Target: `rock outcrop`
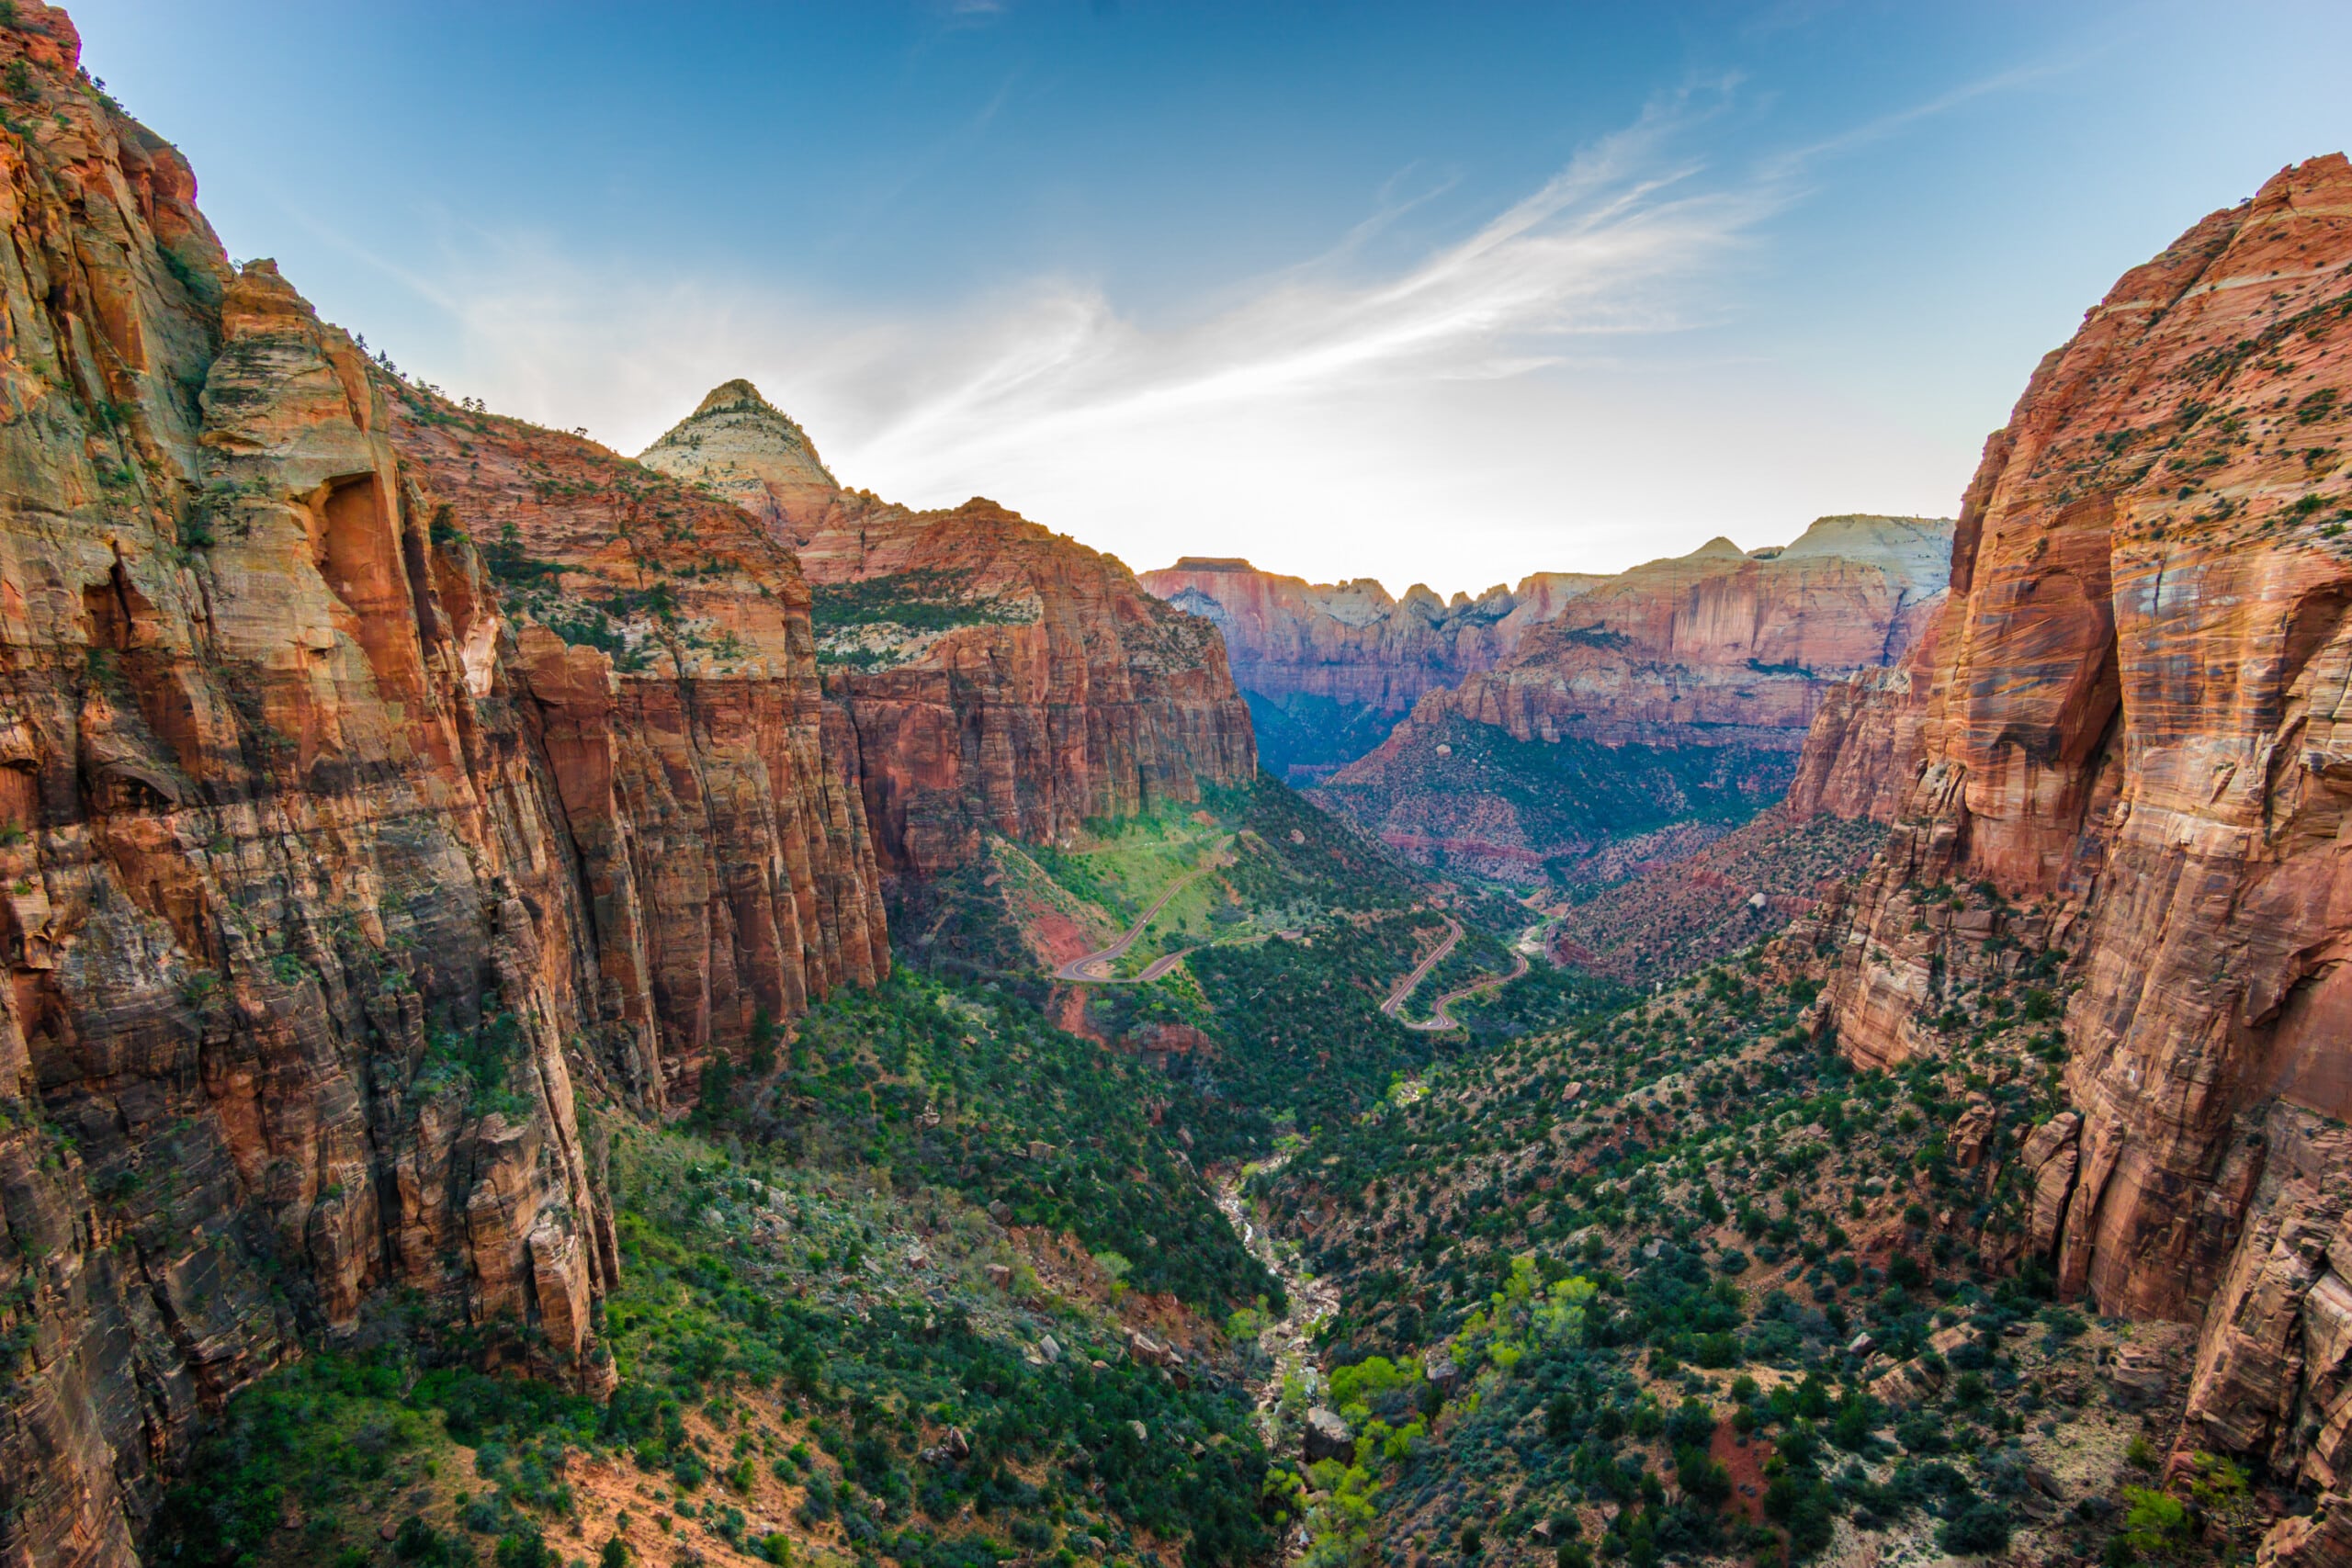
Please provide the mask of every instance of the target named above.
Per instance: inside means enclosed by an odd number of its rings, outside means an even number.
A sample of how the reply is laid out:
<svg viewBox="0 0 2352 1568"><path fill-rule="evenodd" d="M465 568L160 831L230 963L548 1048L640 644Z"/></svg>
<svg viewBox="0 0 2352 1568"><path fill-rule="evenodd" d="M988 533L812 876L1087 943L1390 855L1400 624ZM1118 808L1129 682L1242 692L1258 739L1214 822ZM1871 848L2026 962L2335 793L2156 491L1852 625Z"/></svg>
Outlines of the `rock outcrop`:
<svg viewBox="0 0 2352 1568"><path fill-rule="evenodd" d="M1806 733L1782 808L1794 820L1820 816L1892 823L1908 795L1920 764L1926 700L1932 684L1940 616L1927 620L1897 664L1858 671L1825 694Z"/></svg>
<svg viewBox="0 0 2352 1568"><path fill-rule="evenodd" d="M840 983L871 984L889 964L876 863L862 797L857 739L820 691L807 587L789 552L752 515L581 439L449 404L428 391L384 378L392 441L444 524L471 533L515 633L513 651L529 723L549 770L571 852L597 910L602 1014L660 1036L659 1066L674 1081L710 1048L743 1046L762 1016L785 1021ZM630 1088L657 1108L667 1091L616 1060Z"/></svg>
<svg viewBox="0 0 2352 1568"><path fill-rule="evenodd" d="M0 23L11 102L0 150L0 1335L10 1374L0 1394L0 1556L40 1564L122 1564L201 1415L315 1335L354 1332L389 1292L413 1292L484 1355L599 1389L611 1382L592 1323L619 1264L588 1103L658 1111L681 1063L888 961L849 730L820 700L805 585L760 521L587 446L460 409L397 379L311 311L266 261L233 270L196 207L189 167L80 73L71 22L28 0Z"/></svg>
<svg viewBox="0 0 2352 1568"><path fill-rule="evenodd" d="M970 861L989 831L1036 843L1065 838L1089 818L1117 818L1199 798L1201 785L1238 784L1254 776L1258 761L1248 708L1235 689L1216 627L1148 595L1123 564L984 499L947 511L919 512L833 486L797 427L743 382L730 382L641 457L650 467L717 487L769 518L812 585L825 688L854 726L876 849L887 869L928 875Z"/></svg>
<svg viewBox="0 0 2352 1568"><path fill-rule="evenodd" d="M1903 656L1940 611L1951 525L1934 519L1829 516L1785 548L1744 552L1720 537L1686 557L1650 563L1575 592L1550 619L1530 625L1498 668L1427 694L1375 750L1334 774L1316 796L1409 854L1465 856L1480 869L1522 876L1532 865L1575 865L1600 853L1654 859L1677 848L1649 836L1692 822L1734 822L1788 788L1815 716L1826 703L1856 700L1855 680L1893 682ZM1542 804L1571 781L1548 778L1559 767L1573 771L1577 790L1619 770L1644 782L1638 793L1661 804L1650 813L1563 816Z"/></svg>
<svg viewBox="0 0 2352 1568"><path fill-rule="evenodd" d="M2265 1457L2332 1490L2342 1483L2352 1246L2343 1210L2347 1153L2336 1126L2352 1110L2343 1023L2352 1004L2352 744L2342 721L2352 674L2352 497L2342 466L2352 407L2352 166L2337 154L2281 172L2251 200L2210 216L2120 282L2037 372L1968 491L1955 546L1951 595L1909 758L1895 773L1915 777L1886 849L1849 908L1830 1006L1845 1050L1869 1063L1929 1051L1947 990L2004 947L2069 954L2066 1089L2078 1113L2034 1164L2034 1234L2065 1292L2088 1294L2106 1313L2203 1321L2191 1413L2212 1442ZM1986 884L2000 898L1953 920L1936 888Z"/></svg>

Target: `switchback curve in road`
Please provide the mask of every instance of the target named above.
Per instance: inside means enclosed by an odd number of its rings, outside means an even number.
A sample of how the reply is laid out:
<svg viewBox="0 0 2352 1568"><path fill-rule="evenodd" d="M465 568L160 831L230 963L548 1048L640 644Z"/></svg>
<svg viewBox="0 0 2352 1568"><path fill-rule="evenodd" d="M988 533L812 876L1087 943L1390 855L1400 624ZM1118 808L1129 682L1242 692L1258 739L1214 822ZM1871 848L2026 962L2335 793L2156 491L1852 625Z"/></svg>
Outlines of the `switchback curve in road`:
<svg viewBox="0 0 2352 1568"><path fill-rule="evenodd" d="M1170 900L1201 876L1217 867L1223 845L1204 864L1171 883L1121 937L1107 946L1068 962L1055 972L1054 979L1067 983L1090 984L1142 984L1160 977L1195 949L1188 948L1161 956L1136 976L1121 979L1109 974L1110 965L1125 953Z"/></svg>
<svg viewBox="0 0 2352 1568"><path fill-rule="evenodd" d="M1542 927L1534 927L1513 949L1513 967L1508 975L1486 976L1440 996L1429 1019L1417 1021L1399 1017L1399 1010L1421 979L1452 951L1464 932L1458 921L1448 916L1449 936L1398 983L1379 1010L1410 1031L1434 1032L1446 1032L1462 1026L1450 1014L1450 1006L1477 993L1508 985L1527 974L1531 965L1525 947Z"/></svg>
<svg viewBox="0 0 2352 1568"><path fill-rule="evenodd" d="M1382 1013L1395 1019L1404 1002L1426 975L1447 956L1464 934L1460 921L1447 915L1448 934L1436 948L1398 981L1380 1008ZM1407 1023L1408 1028L1424 1027Z"/></svg>

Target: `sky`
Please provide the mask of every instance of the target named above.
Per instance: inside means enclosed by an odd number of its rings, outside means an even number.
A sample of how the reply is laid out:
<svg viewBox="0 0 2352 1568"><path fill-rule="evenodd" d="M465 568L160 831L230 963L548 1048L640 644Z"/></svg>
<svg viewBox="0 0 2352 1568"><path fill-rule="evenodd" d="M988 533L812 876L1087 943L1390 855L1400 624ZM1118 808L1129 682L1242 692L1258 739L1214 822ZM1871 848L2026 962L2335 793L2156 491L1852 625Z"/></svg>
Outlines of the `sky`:
<svg viewBox="0 0 2352 1568"><path fill-rule="evenodd" d="M404 0L368 6L294 0L81 0L85 63L129 109L191 157L204 209L234 259L271 256L323 314L450 394L639 451L721 380L746 376L804 425L842 482L922 507L986 495L1144 570L1189 555L1235 556L1322 581L1361 576L1472 592L1537 570L1612 570L1727 536L1747 548L1788 541L1816 515L1857 511L1948 515L2031 369L2120 274L2290 162L2352 145L2352 6L2297 0L2172 3L1329 4L1294 0L856 0L820 5Z"/></svg>

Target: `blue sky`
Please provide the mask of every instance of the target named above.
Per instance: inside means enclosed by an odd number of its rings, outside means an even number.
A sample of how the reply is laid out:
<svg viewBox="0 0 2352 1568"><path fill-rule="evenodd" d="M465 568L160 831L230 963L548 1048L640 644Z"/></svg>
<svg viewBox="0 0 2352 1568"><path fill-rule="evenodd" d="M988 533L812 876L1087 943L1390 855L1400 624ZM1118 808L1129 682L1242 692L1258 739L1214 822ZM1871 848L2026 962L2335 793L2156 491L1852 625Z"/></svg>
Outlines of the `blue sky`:
<svg viewBox="0 0 2352 1568"><path fill-rule="evenodd" d="M1143 0L865 0L827 6L92 0L73 6L92 71L197 165L202 203L235 258L273 255L322 311L450 392L639 450L718 380L744 374L804 423L842 481L921 505L987 494L1143 569L1184 554L1241 554L1282 570L1475 590L1535 570L1612 570L1727 534L1747 547L1786 540L1816 513L1850 510L1948 513L2031 368L2120 273L2288 162L2352 144L2352 6L2312 4L1402 5Z"/></svg>

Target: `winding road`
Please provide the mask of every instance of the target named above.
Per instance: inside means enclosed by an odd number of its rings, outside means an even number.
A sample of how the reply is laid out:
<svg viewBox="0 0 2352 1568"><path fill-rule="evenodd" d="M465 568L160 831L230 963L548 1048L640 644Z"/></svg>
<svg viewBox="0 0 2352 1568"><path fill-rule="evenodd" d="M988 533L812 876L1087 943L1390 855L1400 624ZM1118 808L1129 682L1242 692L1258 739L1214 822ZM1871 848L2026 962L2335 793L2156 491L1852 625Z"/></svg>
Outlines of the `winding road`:
<svg viewBox="0 0 2352 1568"><path fill-rule="evenodd" d="M1396 1018L1404 1002L1428 973L1445 958L1458 943L1464 933L1458 920L1447 915L1448 933L1442 942L1417 965L1398 981L1379 1009L1383 1014ZM1429 1026L1408 1023L1407 1028L1425 1028Z"/></svg>
<svg viewBox="0 0 2352 1568"><path fill-rule="evenodd" d="M1121 937L1105 947L1069 961L1055 972L1054 979L1071 984L1144 984L1164 976L1196 948L1188 947L1159 957L1133 977L1120 978L1109 974L1110 966L1130 948L1170 899L1204 874L1217 867L1223 845L1202 866L1178 878L1164 890Z"/></svg>
<svg viewBox="0 0 2352 1568"><path fill-rule="evenodd" d="M1478 993L1502 987L1524 976L1531 967L1527 949L1543 927L1533 927L1513 949L1513 967L1508 975L1485 976L1442 994L1437 1000L1430 1018L1417 1022L1398 1016L1402 1006L1427 974L1450 953L1464 933L1461 924L1450 916L1446 918L1450 931L1443 942L1396 984L1379 1010L1408 1030L1419 1032L1443 1032L1462 1027L1450 1014L1450 1006Z"/></svg>

